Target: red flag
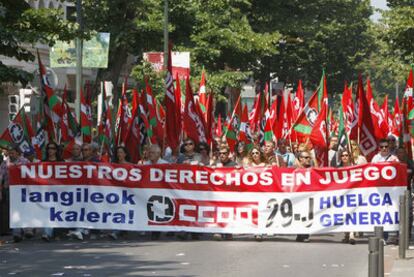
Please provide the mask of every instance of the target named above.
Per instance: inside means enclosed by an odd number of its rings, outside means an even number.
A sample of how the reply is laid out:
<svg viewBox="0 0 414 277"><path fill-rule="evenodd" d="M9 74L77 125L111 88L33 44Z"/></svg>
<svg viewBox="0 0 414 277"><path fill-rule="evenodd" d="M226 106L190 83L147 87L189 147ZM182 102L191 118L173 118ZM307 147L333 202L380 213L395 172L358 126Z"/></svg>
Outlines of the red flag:
<svg viewBox="0 0 414 277"><path fill-rule="evenodd" d="M329 166L328 155L328 135L327 112L327 98L324 98L322 102L322 106L317 119L312 129L310 136L310 140L313 144L316 157L319 166L323 167L325 166Z"/></svg>
<svg viewBox="0 0 414 277"><path fill-rule="evenodd" d="M156 101L154 97L153 96L152 89L148 82L148 80L145 80L146 86L145 93L146 97L146 101L148 113L148 118L150 129L148 130L151 143L154 144L158 143L160 146L162 143L162 133L159 133L158 123L157 119L156 110Z"/></svg>
<svg viewBox="0 0 414 277"><path fill-rule="evenodd" d="M299 133L301 133L305 135L310 135L312 129L315 124L318 117L319 112L318 111L318 91L315 91L302 111L299 115L296 121L293 125L293 129Z"/></svg>
<svg viewBox="0 0 414 277"><path fill-rule="evenodd" d="M35 150L32 144L32 142L35 137L29 118L25 115L24 106L19 111L15 117L9 124L7 128L3 133L0 138L0 147L8 149L13 148L17 146L23 154L34 154Z"/></svg>
<svg viewBox="0 0 414 277"><path fill-rule="evenodd" d="M390 116L388 105L388 95L386 95L380 110L383 115L384 119L387 123L388 128L387 132L387 136L392 134L393 124L392 120Z"/></svg>
<svg viewBox="0 0 414 277"><path fill-rule="evenodd" d="M50 85L47 75L46 69L41 60L40 57L39 51L37 51L38 60L40 77L41 85L41 93L43 108L41 112L42 120L43 120L42 124L42 129L46 130L48 135L49 140L56 140L57 136L55 124L57 124L60 120L61 114L59 101L53 91Z"/></svg>
<svg viewBox="0 0 414 277"><path fill-rule="evenodd" d="M130 157L130 161L133 163L137 163L139 161L140 157L140 120L139 99L139 95L137 90L133 88L132 94L133 92L133 102L132 121L126 136L126 140L128 142L125 146L127 150Z"/></svg>
<svg viewBox="0 0 414 277"><path fill-rule="evenodd" d="M373 125L375 129L375 135L377 139L379 139L386 138L388 133L388 124L385 119L382 113L381 112L379 107L373 96L372 90L370 82L370 78L367 81L367 90L366 97L370 107L370 111L373 118Z"/></svg>
<svg viewBox="0 0 414 277"><path fill-rule="evenodd" d="M61 111L62 109L62 120L60 125L61 135L61 142L65 143L70 141L74 139L77 134L78 136L79 129L78 124L76 120L76 118L72 113L67 102L67 93L66 86L65 84L64 92L62 98Z"/></svg>
<svg viewBox="0 0 414 277"><path fill-rule="evenodd" d="M302 86L302 82L303 81L299 80L297 91L295 96L293 100L294 107L294 111L296 115L299 115L303 109L305 104L303 87ZM296 121L296 118L295 119Z"/></svg>
<svg viewBox="0 0 414 277"><path fill-rule="evenodd" d="M122 87L122 93L119 104L118 109L116 121L116 134L115 141L116 145L125 145L127 131L128 133L129 126L131 123L131 112L128 105L128 101L126 93L126 80Z"/></svg>
<svg viewBox="0 0 414 277"><path fill-rule="evenodd" d="M199 113L193 98L193 95L190 83L189 76L187 76L186 81L186 90L185 111L183 117L183 128L189 138L193 139L197 143L203 142L207 142L206 138L204 122L203 123L202 115Z"/></svg>
<svg viewBox="0 0 414 277"><path fill-rule="evenodd" d="M297 117L295 109L293 105L293 102L290 96L290 92L288 95L287 107L286 108L287 129L288 130L287 135L285 138L287 138L291 141L296 141L297 139L297 135L295 131L292 127Z"/></svg>
<svg viewBox="0 0 414 277"><path fill-rule="evenodd" d="M398 95L396 95L395 106L394 104L393 126L393 130L392 132L395 136L400 137L401 133L402 123L402 119L401 112L399 106L399 102Z"/></svg>
<svg viewBox="0 0 414 277"><path fill-rule="evenodd" d="M413 108L413 70L411 69L409 73L409 75L407 79L406 86L404 92L404 98L407 98L407 108L409 113Z"/></svg>
<svg viewBox="0 0 414 277"><path fill-rule="evenodd" d="M213 104L213 98L214 98L212 93L211 92L208 96L207 100L207 104L206 108L207 112L206 126L206 135L208 144L211 144L213 137L213 113L214 109Z"/></svg>
<svg viewBox="0 0 414 277"><path fill-rule="evenodd" d="M221 114L219 113L216 126L216 132L215 132L217 137L221 137L223 135L222 130L222 123Z"/></svg>
<svg viewBox="0 0 414 277"><path fill-rule="evenodd" d="M98 140L101 145L101 148L105 147L107 151L109 151L112 143L113 138L112 131L112 112L110 108L109 101L106 96L105 86L103 84L102 89L102 100L101 119L99 123L98 124Z"/></svg>
<svg viewBox="0 0 414 277"><path fill-rule="evenodd" d="M172 149L176 149L179 145L179 141L181 132L180 123L179 125L180 117L180 111L178 107L174 93L173 80L172 72L171 51L171 46L170 44L168 54L168 64L167 73L165 81L166 85L166 94L165 98L166 114L168 115L166 118L166 144L172 148Z"/></svg>
<svg viewBox="0 0 414 277"><path fill-rule="evenodd" d="M402 113L402 129L401 133L402 137L402 143L403 143L408 155L408 159L412 161L412 148L410 132L409 128L410 122L408 118L408 105L409 97L404 97L403 100L402 104L403 108Z"/></svg>
<svg viewBox="0 0 414 277"><path fill-rule="evenodd" d="M259 92L257 96L256 97L254 105L252 110L249 115L249 118L251 130L255 130L259 128L263 118L266 108L267 110L267 103L266 98L264 94L264 92Z"/></svg>
<svg viewBox="0 0 414 277"><path fill-rule="evenodd" d="M85 97L84 96L83 90L82 89L80 93L81 101L81 131L83 139L83 142L90 143L92 140L91 128L92 126L92 115L91 108L88 104Z"/></svg>
<svg viewBox="0 0 414 277"><path fill-rule="evenodd" d="M358 120L359 134L359 143L362 153L367 159L369 161L371 160L377 149L377 142L375 136L375 129L372 116L370 112L365 112L371 110L369 102L364 92L362 82L362 78L360 75L358 85L358 97L360 101L358 115L359 114Z"/></svg>
<svg viewBox="0 0 414 277"><path fill-rule="evenodd" d="M208 103L207 105L208 100L206 94L206 87L205 72L203 69L202 74L199 89L199 103L202 113L204 119L207 123L208 112L207 107Z"/></svg>
<svg viewBox="0 0 414 277"><path fill-rule="evenodd" d="M341 101L343 113L345 121L345 129L348 135L350 134L353 122L357 123L357 118L355 121L354 118L354 113L353 108L354 110L354 104L352 98L352 86L348 87L346 83L345 84L344 89Z"/></svg>
<svg viewBox="0 0 414 277"><path fill-rule="evenodd" d="M247 105L244 105L242 113L241 120L238 137L239 141L241 141L245 143L246 145L251 144L251 138L250 121L249 121Z"/></svg>

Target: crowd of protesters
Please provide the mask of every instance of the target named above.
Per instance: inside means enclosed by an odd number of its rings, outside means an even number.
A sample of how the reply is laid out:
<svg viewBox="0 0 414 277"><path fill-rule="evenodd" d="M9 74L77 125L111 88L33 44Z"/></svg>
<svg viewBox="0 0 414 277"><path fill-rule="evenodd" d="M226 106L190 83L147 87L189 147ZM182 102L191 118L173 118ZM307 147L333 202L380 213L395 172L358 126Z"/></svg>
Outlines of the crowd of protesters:
<svg viewBox="0 0 414 277"><path fill-rule="evenodd" d="M142 159L137 163L142 165L165 164L171 163L199 165L214 167L242 167L247 168L251 167L270 166L300 168L309 168L318 166L314 153L309 144L304 143L300 144L281 139L276 142L267 141L260 145L248 145L240 141L234 146L235 152L231 151L230 147L224 139L218 138L210 145L206 143L196 144L191 138L185 138L182 143L178 155L168 148L164 150L158 145L154 144L144 148ZM33 237L37 231L41 237L45 241L68 236L80 240L86 237L93 239L99 236L107 236L116 239L127 232L114 230L108 231L79 228L70 230L47 228L40 230L28 229L30 228L9 230L9 186L8 166L23 164L30 162L39 162L30 157L23 157L17 147L3 150L3 161L0 166L0 235L12 234L15 242L19 242L24 238L28 239ZM408 175L407 188L411 193L414 166L404 147L399 147L395 137L391 136L380 141L377 154L373 157L371 162L399 162L407 164ZM338 139L335 135L330 138L329 153L329 162L331 167L339 167L365 164L368 160L362 154L356 141L350 141L345 148L338 147ZM99 145L95 142L72 146L71 155L66 161L71 162L85 161L92 162L100 162L104 161ZM59 162L64 161L61 156L61 147L54 142L49 142L46 147L45 162ZM130 163L127 149L123 146L118 146L113 152L112 162L122 164ZM167 232L166 236L176 236L180 239L200 239L201 234L181 232L177 234ZM343 243L355 244L357 238L362 233L345 233ZM229 234L213 234L213 240L232 240L233 236ZM311 236L304 234L298 234L295 241L309 242ZM161 232L150 232L151 239L160 239ZM264 239L264 235L256 235L255 240L260 241ZM410 216L410 227L412 224L412 206ZM389 236L393 238L395 243L396 236Z"/></svg>

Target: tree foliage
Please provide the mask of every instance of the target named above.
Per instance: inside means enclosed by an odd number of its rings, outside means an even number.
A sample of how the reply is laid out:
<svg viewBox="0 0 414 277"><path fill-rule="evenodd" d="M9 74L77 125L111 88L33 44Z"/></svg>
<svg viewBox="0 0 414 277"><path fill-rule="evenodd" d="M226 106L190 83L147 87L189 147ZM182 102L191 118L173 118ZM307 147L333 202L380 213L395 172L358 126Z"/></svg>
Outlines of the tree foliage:
<svg viewBox="0 0 414 277"><path fill-rule="evenodd" d="M52 45L56 39L64 40L68 40L72 38L74 34L75 26L66 21L62 20L62 11L51 9L31 9L28 3L23 0L2 0L0 3L0 54L8 57L15 58L20 61L33 61L35 57L24 45L40 42ZM12 68L7 66L0 61L0 83L5 82L20 82L25 84L32 79L32 74L17 68Z"/></svg>
<svg viewBox="0 0 414 277"><path fill-rule="evenodd" d="M414 1L404 0L392 0L387 2L391 10L388 10L383 13L383 18L384 30L382 38L389 46L391 50L397 52L403 62L413 63L414 59L414 46L413 42L414 34Z"/></svg>

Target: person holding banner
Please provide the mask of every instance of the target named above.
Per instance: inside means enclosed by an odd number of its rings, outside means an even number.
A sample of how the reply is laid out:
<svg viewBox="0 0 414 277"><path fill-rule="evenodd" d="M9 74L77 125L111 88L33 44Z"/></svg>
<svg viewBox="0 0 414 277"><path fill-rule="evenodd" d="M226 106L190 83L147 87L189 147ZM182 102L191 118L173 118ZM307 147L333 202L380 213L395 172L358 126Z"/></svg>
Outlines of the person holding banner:
<svg viewBox="0 0 414 277"><path fill-rule="evenodd" d="M143 162L144 165L167 164L168 164L168 162L160 157L162 152L161 147L157 144L153 144L149 146L148 149L147 156L148 154L148 159ZM157 240L160 238L161 234L161 232L151 232L151 240Z"/></svg>
<svg viewBox="0 0 414 277"><path fill-rule="evenodd" d="M99 148L99 145L95 143L84 143L81 148L82 155L83 159L83 161L88 162L102 162L99 158L97 153ZM85 235L89 235L89 230L84 228L77 228L76 230L72 230L68 232L67 236L72 237L73 237L79 240L83 240L83 236Z"/></svg>
<svg viewBox="0 0 414 277"><path fill-rule="evenodd" d="M298 168L311 168L312 166L312 157L310 151L304 150L300 152L298 156L298 161L299 163ZM310 242L309 234L298 234L296 238L296 241L299 242Z"/></svg>
<svg viewBox="0 0 414 277"><path fill-rule="evenodd" d="M409 199L408 203L409 207L409 236L411 240L411 233L413 222L413 212L412 193L413 189L412 187L412 183L414 171L414 164L412 159L409 159L409 156L406 150L403 146L401 146L396 150L397 158L399 159L401 163L405 163L407 166L407 189L409 192Z"/></svg>
<svg viewBox="0 0 414 277"><path fill-rule="evenodd" d="M21 155L20 149L17 145L7 151L7 158L1 163L0 168L0 204L1 224L0 228L2 233L7 233L9 226L9 206L10 202L9 195L9 172L8 170L10 166L29 163L29 161ZM34 235L34 230L31 228L26 228L22 229L12 229L13 239L15 243L22 241L23 235L27 238L32 238Z"/></svg>
<svg viewBox="0 0 414 277"><path fill-rule="evenodd" d="M178 156L177 161L178 164L188 164L197 165L201 164L202 158L200 154L195 151L195 146L196 148L194 141L190 138L186 138L183 143L182 148L182 153ZM185 232L180 232L177 236L179 239L186 240L188 234ZM198 240L201 236L197 233L191 233L191 238L195 240Z"/></svg>
<svg viewBox="0 0 414 277"><path fill-rule="evenodd" d="M212 166L213 168L218 167L234 167L238 166L238 164L232 160L230 158L230 149L227 145L222 145L219 149L219 160L215 162ZM233 238L232 234L221 234L217 233L213 235L213 239L219 241L220 241L224 238L226 240L233 240Z"/></svg>
<svg viewBox="0 0 414 277"><path fill-rule="evenodd" d="M116 157L115 155L114 163L121 164L131 164L128 153L126 147L122 146L117 146L115 150ZM117 230L111 230L108 235L110 239L117 240L119 235L121 234L121 231Z"/></svg>
<svg viewBox="0 0 414 277"><path fill-rule="evenodd" d="M354 164L351 159L351 154L347 149L343 149L338 153L339 155L340 160L338 164L337 163L337 167L343 167L350 166L354 165ZM353 232L345 232L344 239L341 241L344 243L348 243L352 245L356 244L355 243L355 233Z"/></svg>
<svg viewBox="0 0 414 277"><path fill-rule="evenodd" d="M390 152L389 142L388 139L381 139L379 142L379 152L372 158L371 163L392 162L399 162L398 158ZM391 237L389 240L389 232L384 232L384 240L389 244L397 244L397 238L396 236L392 236L392 240Z"/></svg>
<svg viewBox="0 0 414 277"><path fill-rule="evenodd" d="M64 161L60 154L60 148L58 144L52 141L46 145L46 158L42 161L45 162L59 162ZM50 242L51 238L53 238L54 234L54 229L52 228L44 228L42 236L41 235L42 240L47 241L45 242Z"/></svg>
<svg viewBox="0 0 414 277"><path fill-rule="evenodd" d="M74 143L71 150L71 157L65 161L70 162L74 162L81 161L83 160L81 150L81 146L79 144L75 143Z"/></svg>

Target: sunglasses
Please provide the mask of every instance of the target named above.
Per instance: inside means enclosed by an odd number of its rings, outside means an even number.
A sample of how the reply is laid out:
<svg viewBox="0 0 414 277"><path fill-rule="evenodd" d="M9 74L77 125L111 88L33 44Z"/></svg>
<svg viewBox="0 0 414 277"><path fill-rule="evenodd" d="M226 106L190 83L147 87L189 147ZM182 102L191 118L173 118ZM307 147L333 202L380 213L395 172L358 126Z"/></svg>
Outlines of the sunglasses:
<svg viewBox="0 0 414 277"><path fill-rule="evenodd" d="M190 142L188 143L184 143L185 146L192 145L194 145L194 143Z"/></svg>
<svg viewBox="0 0 414 277"><path fill-rule="evenodd" d="M227 155L229 153L227 152L219 152L220 155Z"/></svg>
<svg viewBox="0 0 414 277"><path fill-rule="evenodd" d="M380 145L379 148L381 149L385 149L389 147L388 145Z"/></svg>
<svg viewBox="0 0 414 277"><path fill-rule="evenodd" d="M207 150L206 148L199 148L200 151Z"/></svg>
<svg viewBox="0 0 414 277"><path fill-rule="evenodd" d="M261 153L259 152L252 152L252 155L259 155Z"/></svg>
<svg viewBox="0 0 414 277"><path fill-rule="evenodd" d="M348 157L350 155L346 154L342 154L341 157Z"/></svg>
<svg viewBox="0 0 414 277"><path fill-rule="evenodd" d="M312 157L308 156L301 156L301 158L306 159L310 159Z"/></svg>
<svg viewBox="0 0 414 277"><path fill-rule="evenodd" d="M49 147L46 149L51 150L57 150L57 148L53 147Z"/></svg>

